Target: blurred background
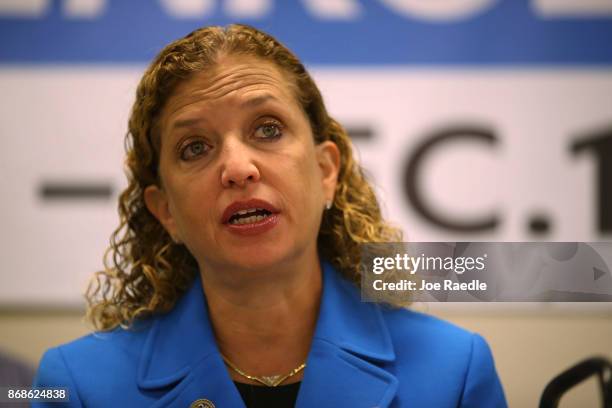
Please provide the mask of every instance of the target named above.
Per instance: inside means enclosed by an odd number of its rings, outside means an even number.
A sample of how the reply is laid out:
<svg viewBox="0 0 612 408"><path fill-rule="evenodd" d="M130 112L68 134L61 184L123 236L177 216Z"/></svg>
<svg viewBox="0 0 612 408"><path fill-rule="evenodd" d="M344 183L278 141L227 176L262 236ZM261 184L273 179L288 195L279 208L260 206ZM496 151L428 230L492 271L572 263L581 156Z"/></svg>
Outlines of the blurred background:
<svg viewBox="0 0 612 408"><path fill-rule="evenodd" d="M102 268L102 256L117 222L116 200L125 183L123 171L123 141L136 84L149 61L168 43L200 26L244 22L271 33L303 59L320 87L331 114L348 128L362 163L379 192L388 218L404 229L407 241L612 241L612 0L4 0L0 0L0 226L0 350L34 369L44 350L87 333L90 329L82 320L84 305L82 294L91 274ZM414 306L482 334L489 341L511 407L533 407L550 378L582 359L595 354L612 358L612 303L594 303L538 303L418 304ZM562 400L562 407L598 407L596 381L588 381ZM609 271L597 279L612 279Z"/></svg>

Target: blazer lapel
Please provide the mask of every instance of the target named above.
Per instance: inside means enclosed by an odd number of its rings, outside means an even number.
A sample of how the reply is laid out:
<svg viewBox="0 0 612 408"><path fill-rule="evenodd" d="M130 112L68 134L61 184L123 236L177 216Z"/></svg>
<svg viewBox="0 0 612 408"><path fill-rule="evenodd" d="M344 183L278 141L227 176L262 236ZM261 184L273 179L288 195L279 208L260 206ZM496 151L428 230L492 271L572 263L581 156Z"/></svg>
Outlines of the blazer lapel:
<svg viewBox="0 0 612 408"><path fill-rule="evenodd" d="M199 275L191 287L179 301L171 312L154 320L143 349L138 369L137 382L140 389L146 394L162 396L151 407L189 407L191 403L199 399L208 399L217 407L244 407L244 403L227 370L219 354L208 316L208 312Z"/></svg>
<svg viewBox="0 0 612 408"><path fill-rule="evenodd" d="M159 408L163 407L174 408L184 408L188 407L197 400L202 399L208 400L214 404L214 406L219 408L228 407L245 408L243 400L228 373L223 362L217 352L209 355L194 365L188 374L174 388L155 403L151 408Z"/></svg>
<svg viewBox="0 0 612 408"><path fill-rule="evenodd" d="M396 359L390 336L378 305L360 302L359 290L353 285L341 278L331 265L323 263L324 281L320 312L302 383L296 404L297 408L316 407L388 407L397 392L398 380L394 375L382 368L386 364Z"/></svg>
<svg viewBox="0 0 612 408"><path fill-rule="evenodd" d="M296 404L296 408L317 407L340 407L379 408L388 407L397 392L398 380L391 374L378 366L339 348L331 344L316 340L313 345L307 364L307 369L301 385Z"/></svg>

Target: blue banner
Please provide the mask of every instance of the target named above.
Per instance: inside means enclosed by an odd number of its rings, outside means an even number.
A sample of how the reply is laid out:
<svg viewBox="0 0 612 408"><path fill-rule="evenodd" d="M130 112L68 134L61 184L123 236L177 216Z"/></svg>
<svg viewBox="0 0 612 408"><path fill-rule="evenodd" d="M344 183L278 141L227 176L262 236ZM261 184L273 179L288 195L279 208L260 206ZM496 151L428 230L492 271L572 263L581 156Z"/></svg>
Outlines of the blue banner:
<svg viewBox="0 0 612 408"><path fill-rule="evenodd" d="M612 62L612 13L544 13L535 6L536 0L481 0L482 6L444 16L408 7L409 1L373 0L348 0L329 2L343 6L334 8L320 1L256 0L250 8L227 8L228 3L247 3L236 1L194 1L192 9L179 6L186 1L158 0L91 0L87 1L69 0L30 0L31 7L0 5L0 64L143 63L150 60L165 44L203 25L224 25L234 22L251 24L274 35L292 49L308 64L349 65L435 65L449 66L568 65L609 66Z"/></svg>

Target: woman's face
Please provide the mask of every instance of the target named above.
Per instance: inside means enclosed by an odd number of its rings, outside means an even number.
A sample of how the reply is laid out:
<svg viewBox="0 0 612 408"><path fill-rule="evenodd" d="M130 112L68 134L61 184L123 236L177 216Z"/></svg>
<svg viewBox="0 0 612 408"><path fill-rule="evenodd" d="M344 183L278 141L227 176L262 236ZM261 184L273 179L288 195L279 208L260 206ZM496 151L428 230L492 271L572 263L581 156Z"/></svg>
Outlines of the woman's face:
<svg viewBox="0 0 612 408"><path fill-rule="evenodd" d="M316 240L325 203L333 198L339 166L339 153L335 144L327 141L316 146L308 119L296 101L289 82L276 66L263 60L246 56L224 56L214 69L196 75L179 85L162 110L160 117L161 148L159 168L162 186L149 186L145 191L145 201L149 209L174 238L184 243L203 268L242 268L253 269L285 264L316 256Z"/></svg>

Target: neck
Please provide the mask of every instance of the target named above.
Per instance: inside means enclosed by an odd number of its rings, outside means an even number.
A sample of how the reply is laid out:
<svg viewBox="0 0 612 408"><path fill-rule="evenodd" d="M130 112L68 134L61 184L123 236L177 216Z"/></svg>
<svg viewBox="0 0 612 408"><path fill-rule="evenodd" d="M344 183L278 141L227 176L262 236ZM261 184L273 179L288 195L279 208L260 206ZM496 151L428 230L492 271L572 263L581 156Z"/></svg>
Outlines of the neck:
<svg viewBox="0 0 612 408"><path fill-rule="evenodd" d="M310 262L299 262L257 270L218 270L202 269L202 280L207 301L210 317L220 351L234 364L246 373L254 376L285 374L302 364L306 359L314 332L320 300L322 285L322 277L318 258L315 253ZM233 379L243 382L250 382L233 373ZM288 383L300 379L301 375L290 379Z"/></svg>

